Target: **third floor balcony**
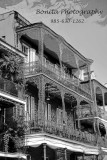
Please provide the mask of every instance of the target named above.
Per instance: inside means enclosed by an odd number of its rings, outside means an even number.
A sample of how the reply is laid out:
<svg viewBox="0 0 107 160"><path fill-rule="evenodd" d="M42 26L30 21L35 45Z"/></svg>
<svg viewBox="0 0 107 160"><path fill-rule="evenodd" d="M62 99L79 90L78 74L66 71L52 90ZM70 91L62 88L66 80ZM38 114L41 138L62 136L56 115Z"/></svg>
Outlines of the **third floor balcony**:
<svg viewBox="0 0 107 160"><path fill-rule="evenodd" d="M25 62L24 71L25 76L34 75L41 73L43 73L47 76L48 76L53 79L59 82L63 85L76 92L84 96L85 96L90 99L91 97L90 86L89 81L85 82L83 82L74 75L66 72L64 71L66 70L62 69L56 65L52 63L44 58L43 57L43 61L42 64L39 60L34 62L26 63Z"/></svg>
<svg viewBox="0 0 107 160"><path fill-rule="evenodd" d="M86 58L75 49L69 44L60 36L58 35L42 23L37 23L23 27L17 29L17 33L18 37L17 42L17 46L21 51L27 55L25 61L25 75L27 76L36 75L36 74L41 72L53 79L61 83L65 86L82 95L90 99L91 98L90 83L90 66L92 62L92 60Z"/></svg>

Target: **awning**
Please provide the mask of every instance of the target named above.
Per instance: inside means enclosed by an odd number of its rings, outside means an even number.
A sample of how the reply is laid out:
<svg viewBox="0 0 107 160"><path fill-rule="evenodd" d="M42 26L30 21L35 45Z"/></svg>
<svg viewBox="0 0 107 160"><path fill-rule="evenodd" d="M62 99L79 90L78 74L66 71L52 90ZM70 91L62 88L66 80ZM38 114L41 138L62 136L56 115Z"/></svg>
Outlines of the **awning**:
<svg viewBox="0 0 107 160"><path fill-rule="evenodd" d="M60 148L65 148L69 150L74 152L78 152L92 155L97 155L99 154L99 150L98 147L87 145L81 143L75 142L71 140L72 141L68 140L70 141L59 139L57 139L53 137L51 137L44 135L35 135L33 136L28 138L27 136L27 139L26 146L37 147L44 143L48 145L49 147L53 149Z"/></svg>
<svg viewBox="0 0 107 160"><path fill-rule="evenodd" d="M14 158L20 158L27 159L27 155L20 153L12 153L0 152L0 157Z"/></svg>
<svg viewBox="0 0 107 160"><path fill-rule="evenodd" d="M101 147L101 154L106 155L107 155L107 148Z"/></svg>

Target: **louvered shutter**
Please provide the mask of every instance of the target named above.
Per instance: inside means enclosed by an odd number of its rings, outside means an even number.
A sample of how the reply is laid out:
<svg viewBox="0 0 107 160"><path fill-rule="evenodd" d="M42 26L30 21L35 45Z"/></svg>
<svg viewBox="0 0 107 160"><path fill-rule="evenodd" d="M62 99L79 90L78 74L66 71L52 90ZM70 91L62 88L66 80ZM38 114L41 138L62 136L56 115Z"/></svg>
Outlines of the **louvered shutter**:
<svg viewBox="0 0 107 160"><path fill-rule="evenodd" d="M51 124L51 106L52 105L48 104L48 120L50 126Z"/></svg>
<svg viewBox="0 0 107 160"><path fill-rule="evenodd" d="M28 104L27 105L28 109L27 107L28 110L29 118L28 120L30 120L30 96L28 96L27 101Z"/></svg>
<svg viewBox="0 0 107 160"><path fill-rule="evenodd" d="M27 106L26 111L26 121L29 121L29 97L27 95L26 100L26 108Z"/></svg>
<svg viewBox="0 0 107 160"><path fill-rule="evenodd" d="M48 120L51 121L51 106L52 105L48 104Z"/></svg>
<svg viewBox="0 0 107 160"><path fill-rule="evenodd" d="M4 108L4 114L2 115L5 123L8 125L11 125L13 120L13 108L11 107L9 108Z"/></svg>
<svg viewBox="0 0 107 160"><path fill-rule="evenodd" d="M32 120L32 96L30 96L30 120Z"/></svg>
<svg viewBox="0 0 107 160"><path fill-rule="evenodd" d="M47 119L48 121L47 116L47 103L45 103L45 124L47 124Z"/></svg>
<svg viewBox="0 0 107 160"><path fill-rule="evenodd" d="M58 125L60 129L62 128L61 125L62 127L63 115L62 110L60 109L58 109Z"/></svg>
<svg viewBox="0 0 107 160"><path fill-rule="evenodd" d="M65 110L65 123L67 127L67 112Z"/></svg>
<svg viewBox="0 0 107 160"><path fill-rule="evenodd" d="M34 97L31 97L31 120L34 120L34 110L35 104Z"/></svg>
<svg viewBox="0 0 107 160"><path fill-rule="evenodd" d="M57 127L59 127L59 109L58 107L56 111L57 119Z"/></svg>
<svg viewBox="0 0 107 160"><path fill-rule="evenodd" d="M63 127L63 110L60 109L60 128L62 131Z"/></svg>

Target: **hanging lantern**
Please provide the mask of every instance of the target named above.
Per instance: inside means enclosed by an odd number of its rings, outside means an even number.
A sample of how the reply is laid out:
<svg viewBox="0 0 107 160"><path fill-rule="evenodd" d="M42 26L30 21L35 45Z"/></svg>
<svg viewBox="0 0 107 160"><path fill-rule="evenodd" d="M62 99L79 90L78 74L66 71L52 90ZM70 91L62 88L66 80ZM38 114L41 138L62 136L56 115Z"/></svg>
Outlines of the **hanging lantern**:
<svg viewBox="0 0 107 160"><path fill-rule="evenodd" d="M46 101L50 101L50 97L48 89L48 83L47 86L47 94Z"/></svg>

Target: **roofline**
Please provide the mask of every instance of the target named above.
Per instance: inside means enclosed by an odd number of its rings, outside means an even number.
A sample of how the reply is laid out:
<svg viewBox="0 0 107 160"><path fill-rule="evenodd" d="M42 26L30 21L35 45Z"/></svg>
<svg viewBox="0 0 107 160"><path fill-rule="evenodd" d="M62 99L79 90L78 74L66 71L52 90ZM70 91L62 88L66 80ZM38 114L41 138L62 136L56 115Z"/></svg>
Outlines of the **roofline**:
<svg viewBox="0 0 107 160"><path fill-rule="evenodd" d="M103 88L107 89L107 87L102 84L102 83L95 79L91 79L91 81L93 81L94 83L94 81L103 87Z"/></svg>
<svg viewBox="0 0 107 160"><path fill-rule="evenodd" d="M5 12L1 14L0 15L13 14L18 14L21 18L23 20L28 24L31 24L29 21L18 12L14 10L12 10L8 12Z"/></svg>
<svg viewBox="0 0 107 160"><path fill-rule="evenodd" d="M62 41L63 41L64 44L70 49L74 51L74 53L75 53L79 56L85 60L83 61L86 61L90 64L94 63L92 62L94 61L85 57L73 47L60 35L58 34L46 25L42 22L37 22L39 23L34 23L23 27L17 28L16 33L17 31L17 33L32 27L37 27L44 28L44 29L49 31L50 32L57 38Z"/></svg>
<svg viewBox="0 0 107 160"><path fill-rule="evenodd" d="M19 50L12 46L6 42L1 38L0 39L0 45L1 45L10 50L11 53L11 51L19 55L24 58L26 55L27 54L25 54Z"/></svg>
<svg viewBox="0 0 107 160"><path fill-rule="evenodd" d="M87 58L91 65L94 61L92 59Z"/></svg>
<svg viewBox="0 0 107 160"><path fill-rule="evenodd" d="M28 25L32 24L24 17L18 12L13 10L14 14L18 14L21 18L22 20L26 21L27 25L30 24Z"/></svg>

